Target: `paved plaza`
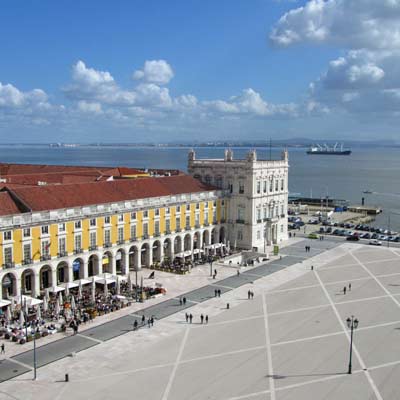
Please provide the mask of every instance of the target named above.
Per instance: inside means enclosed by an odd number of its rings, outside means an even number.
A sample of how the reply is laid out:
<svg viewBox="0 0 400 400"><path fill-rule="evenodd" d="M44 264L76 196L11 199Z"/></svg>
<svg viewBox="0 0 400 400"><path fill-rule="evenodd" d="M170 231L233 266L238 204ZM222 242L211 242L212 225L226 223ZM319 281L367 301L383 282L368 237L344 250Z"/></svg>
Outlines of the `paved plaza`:
<svg viewBox="0 0 400 400"><path fill-rule="evenodd" d="M65 338L41 347L38 352L38 381L32 381L32 352L26 352L0 362L0 376L2 380L13 378L0 384L0 399L40 399L44 400L87 399L201 400L206 399L231 400L371 399L399 399L400 357L400 250L327 240L317 241L301 240L283 249L283 258L187 293L188 301L185 308L179 306L179 301L175 298L91 329L76 336ZM354 337L353 374L347 375L350 336L345 320L352 314L360 321ZM131 330L134 318L140 318L141 313L157 317L153 328L144 327L135 332ZM200 314L209 316L209 324L200 324ZM185 312L194 316L192 325L185 322ZM248 290L255 292L254 300L248 300ZM304 253L305 244L311 244L311 253ZM213 296L218 287L222 294L220 298ZM71 382L63 382L67 372Z"/></svg>

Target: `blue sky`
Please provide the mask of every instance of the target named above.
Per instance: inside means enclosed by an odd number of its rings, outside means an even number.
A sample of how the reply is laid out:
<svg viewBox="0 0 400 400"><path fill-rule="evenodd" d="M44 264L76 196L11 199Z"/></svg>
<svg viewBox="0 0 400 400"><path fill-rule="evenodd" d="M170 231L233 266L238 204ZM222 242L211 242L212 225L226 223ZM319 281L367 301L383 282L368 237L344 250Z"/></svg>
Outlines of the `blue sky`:
<svg viewBox="0 0 400 400"><path fill-rule="evenodd" d="M400 3L395 0L314 0L306 1L264 0L208 0L84 1L4 1L1 10L0 39L0 137L5 141L27 142L38 141L84 142L101 141L116 142L231 139L297 137L355 139L383 138L396 139L400 96L397 68ZM374 24L375 35L368 37L371 27L365 32L365 21Z"/></svg>

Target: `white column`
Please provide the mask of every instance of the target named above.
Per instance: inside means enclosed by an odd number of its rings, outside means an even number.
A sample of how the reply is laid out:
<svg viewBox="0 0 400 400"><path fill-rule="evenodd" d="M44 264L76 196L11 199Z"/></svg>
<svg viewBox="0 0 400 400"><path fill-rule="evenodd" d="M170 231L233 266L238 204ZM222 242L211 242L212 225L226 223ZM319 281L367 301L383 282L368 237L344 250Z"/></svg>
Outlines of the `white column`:
<svg viewBox="0 0 400 400"><path fill-rule="evenodd" d="M57 269L51 269L51 284L52 286L56 286L58 282L57 281Z"/></svg>
<svg viewBox="0 0 400 400"><path fill-rule="evenodd" d="M125 275L129 273L129 249L126 249L125 255L124 258L124 269L123 274L125 274Z"/></svg>
<svg viewBox="0 0 400 400"><path fill-rule="evenodd" d="M15 282L16 282L16 290L15 295L18 297L22 296L21 295L21 278L17 278Z"/></svg>
<svg viewBox="0 0 400 400"><path fill-rule="evenodd" d="M34 283L33 296L35 297L40 295L40 274L41 273L38 272L34 273Z"/></svg>
<svg viewBox="0 0 400 400"><path fill-rule="evenodd" d="M70 264L69 262L67 272L67 282L73 282L73 267L72 263Z"/></svg>
<svg viewBox="0 0 400 400"><path fill-rule="evenodd" d="M83 267L83 273L82 277L84 278L88 278L88 259L84 259L86 260L83 260L82 269Z"/></svg>
<svg viewBox="0 0 400 400"><path fill-rule="evenodd" d="M148 252L148 256L146 262L146 266L149 267L150 267L150 266L153 262L153 251L152 246L149 242Z"/></svg>

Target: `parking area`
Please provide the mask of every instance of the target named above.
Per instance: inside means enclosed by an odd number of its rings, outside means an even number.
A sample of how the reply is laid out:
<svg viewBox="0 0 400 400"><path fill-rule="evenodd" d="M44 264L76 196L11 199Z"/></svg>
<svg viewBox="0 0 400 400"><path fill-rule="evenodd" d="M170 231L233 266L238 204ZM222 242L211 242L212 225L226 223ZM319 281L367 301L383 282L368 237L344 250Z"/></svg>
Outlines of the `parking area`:
<svg viewBox="0 0 400 400"><path fill-rule="evenodd" d="M144 328L93 346L72 357L62 359L40 369L38 381L32 382L26 374L0 384L0 399L20 398L29 399L35 398L64 400L72 397L76 399L129 399L133 398L170 400L203 399L227 400L266 399L274 400L345 399L400 399L398 380L400 374L400 253L394 249L346 243L339 246L327 240L315 242L305 240L285 250L292 257L297 257L297 264L243 285L225 293L219 298L212 298L181 311L157 322L153 328ZM360 322L354 334L353 374L347 374L350 340L346 319L353 314ZM310 244L313 258L301 260L306 244ZM185 323L185 311L193 314L193 324ZM209 315L209 324L201 324L200 314ZM66 372L70 373L70 383L61 382ZM248 300L249 289L255 293L254 300Z"/></svg>

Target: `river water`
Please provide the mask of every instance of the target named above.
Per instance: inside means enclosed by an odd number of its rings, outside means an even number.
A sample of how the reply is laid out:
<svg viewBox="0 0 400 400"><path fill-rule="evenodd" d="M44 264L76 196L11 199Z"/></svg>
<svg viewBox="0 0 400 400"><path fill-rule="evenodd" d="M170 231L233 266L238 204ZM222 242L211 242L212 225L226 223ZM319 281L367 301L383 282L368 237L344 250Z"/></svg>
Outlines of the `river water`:
<svg viewBox="0 0 400 400"><path fill-rule="evenodd" d="M304 149L289 149L290 168L289 173L289 189L291 193L319 198L327 195L331 198L345 199L355 204L361 204L361 198L365 197L366 205L381 206L384 211L376 220L375 225L387 227L390 219L390 227L400 232L400 149L392 148L353 148L353 153L349 156L337 156L307 155ZM53 148L46 146L10 146L2 145L0 149L0 162L56 164L73 165L91 165L121 166L180 169L186 172L187 164L187 155L189 148L177 147L105 147L89 146ZM216 147L202 147L195 149L197 158L222 158L224 149ZM233 148L234 158L242 158L248 152L249 148ZM268 148L257 148L258 158L270 158L270 152ZM279 158L281 150L273 149L271 155L273 159ZM362 194L366 190L372 191L372 194Z"/></svg>

